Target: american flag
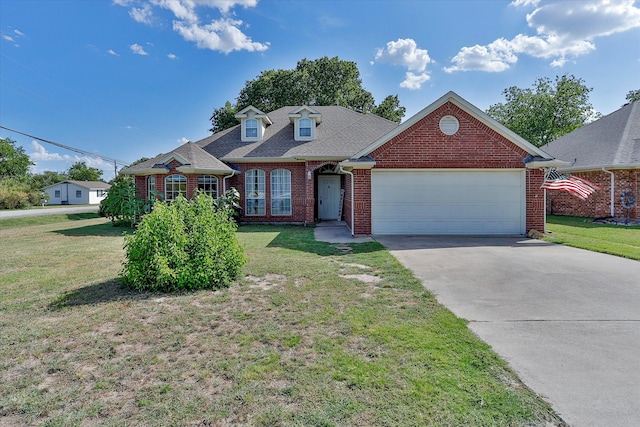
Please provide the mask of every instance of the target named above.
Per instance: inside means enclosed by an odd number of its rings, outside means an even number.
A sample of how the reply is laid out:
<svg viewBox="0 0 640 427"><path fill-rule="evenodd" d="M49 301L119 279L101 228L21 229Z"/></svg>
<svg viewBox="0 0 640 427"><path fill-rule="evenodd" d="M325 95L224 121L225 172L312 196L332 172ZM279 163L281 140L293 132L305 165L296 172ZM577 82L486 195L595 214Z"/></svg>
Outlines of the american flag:
<svg viewBox="0 0 640 427"><path fill-rule="evenodd" d="M569 174L563 174L552 168L545 175L545 179L541 187L542 188L552 190L562 190L570 192L577 197L583 200L585 200L597 190L600 190L600 187L583 178L579 178Z"/></svg>

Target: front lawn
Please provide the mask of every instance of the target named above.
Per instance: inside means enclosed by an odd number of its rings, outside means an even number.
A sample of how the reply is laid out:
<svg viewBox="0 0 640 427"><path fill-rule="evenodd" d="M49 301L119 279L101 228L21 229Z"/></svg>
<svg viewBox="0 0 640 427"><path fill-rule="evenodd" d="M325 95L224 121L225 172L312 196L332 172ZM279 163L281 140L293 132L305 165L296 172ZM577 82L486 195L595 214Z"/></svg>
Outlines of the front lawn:
<svg viewBox="0 0 640 427"><path fill-rule="evenodd" d="M62 216L55 222L44 216L39 224L32 218L0 224L0 406L1 425L202 426L225 425L375 425L500 426L563 425L547 404L524 386L506 365L458 319L442 306L378 243L334 245L314 241L312 228L249 226L239 229L239 237L246 246L249 260L242 281L227 289L175 295L135 293L119 288L118 274L124 252L122 230L95 216L86 220Z"/></svg>
<svg viewBox="0 0 640 427"><path fill-rule="evenodd" d="M640 260L640 226L634 226L599 224L593 223L592 218L565 216L547 216L547 230L552 233L545 236L544 240L584 249Z"/></svg>

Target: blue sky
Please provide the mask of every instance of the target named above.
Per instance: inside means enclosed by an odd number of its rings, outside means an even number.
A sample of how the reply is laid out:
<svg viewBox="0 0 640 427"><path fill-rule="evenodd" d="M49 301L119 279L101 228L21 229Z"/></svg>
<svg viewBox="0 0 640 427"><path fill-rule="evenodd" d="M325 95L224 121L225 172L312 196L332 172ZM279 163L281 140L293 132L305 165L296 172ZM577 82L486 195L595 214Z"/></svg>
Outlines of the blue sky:
<svg viewBox="0 0 640 427"><path fill-rule="evenodd" d="M607 115L624 104L626 92L640 88L640 0L565 1L525 0L506 1L258 0L0 0L0 125L86 151L129 162L169 151L188 139L194 141L209 135L211 111L236 97L246 81L254 79L262 70L294 68L298 60L328 56L357 62L364 87L372 93L379 104L387 95L396 94L407 109L406 120L451 89L484 111L491 105L505 100L501 92L509 86L530 87L537 78L573 74L594 89L589 98L597 111ZM0 129L0 137L10 137L25 149L35 163L34 172L49 170L62 171L78 160L105 170L104 179L113 178L113 165Z"/></svg>

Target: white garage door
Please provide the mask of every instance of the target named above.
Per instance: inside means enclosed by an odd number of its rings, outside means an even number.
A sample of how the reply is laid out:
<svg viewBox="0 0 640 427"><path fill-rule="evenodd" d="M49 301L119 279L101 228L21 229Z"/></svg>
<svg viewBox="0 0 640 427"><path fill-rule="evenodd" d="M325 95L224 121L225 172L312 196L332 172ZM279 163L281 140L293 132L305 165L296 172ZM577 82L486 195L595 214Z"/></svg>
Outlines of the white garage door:
<svg viewBox="0 0 640 427"><path fill-rule="evenodd" d="M390 170L372 169L372 234L417 234L450 235L523 234L525 230L525 175L523 170L472 170L468 171L454 170Z"/></svg>

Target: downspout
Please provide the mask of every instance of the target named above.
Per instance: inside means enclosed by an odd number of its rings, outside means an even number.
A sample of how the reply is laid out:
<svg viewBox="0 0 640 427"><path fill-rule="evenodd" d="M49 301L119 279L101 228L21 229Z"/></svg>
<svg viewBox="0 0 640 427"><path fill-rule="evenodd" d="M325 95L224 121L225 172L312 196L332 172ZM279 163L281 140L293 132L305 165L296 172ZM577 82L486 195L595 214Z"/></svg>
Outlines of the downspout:
<svg viewBox="0 0 640 427"><path fill-rule="evenodd" d="M351 218L352 222L351 227L351 234L353 238L354 236L355 223L354 208L354 204L355 199L354 190L354 176L352 172L344 170L343 165L339 164L340 168L339 170L341 173L345 173L351 176Z"/></svg>
<svg viewBox="0 0 640 427"><path fill-rule="evenodd" d="M226 181L227 179L232 177L235 176L235 175L237 171L234 168L232 171L232 174L227 176L223 177L223 194L226 193Z"/></svg>
<svg viewBox="0 0 640 427"><path fill-rule="evenodd" d="M605 169L605 167L602 167L602 171L606 172L606 173L610 174L611 177L610 182L610 217L614 218L615 214L614 202L615 184L615 176L613 172Z"/></svg>

